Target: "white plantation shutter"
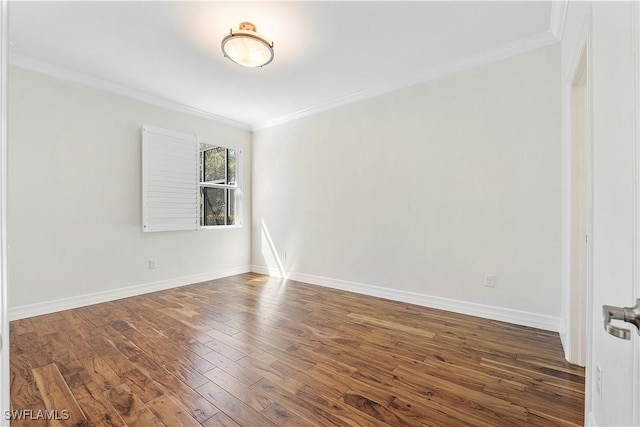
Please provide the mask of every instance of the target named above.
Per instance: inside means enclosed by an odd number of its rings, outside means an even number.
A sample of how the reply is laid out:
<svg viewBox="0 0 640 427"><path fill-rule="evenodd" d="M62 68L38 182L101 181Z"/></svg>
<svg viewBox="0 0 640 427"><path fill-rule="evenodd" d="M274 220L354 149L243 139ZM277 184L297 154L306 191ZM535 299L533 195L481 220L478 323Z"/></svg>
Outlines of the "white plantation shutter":
<svg viewBox="0 0 640 427"><path fill-rule="evenodd" d="M183 230L196 230L198 226L198 144L196 135L182 134L145 125L142 131L142 162L143 232Z"/></svg>

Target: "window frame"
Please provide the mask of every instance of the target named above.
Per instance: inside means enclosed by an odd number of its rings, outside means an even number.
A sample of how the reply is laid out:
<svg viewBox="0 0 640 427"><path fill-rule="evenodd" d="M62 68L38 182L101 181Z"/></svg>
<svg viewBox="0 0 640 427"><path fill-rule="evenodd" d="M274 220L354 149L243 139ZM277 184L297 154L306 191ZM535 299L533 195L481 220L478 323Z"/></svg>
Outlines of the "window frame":
<svg viewBox="0 0 640 427"><path fill-rule="evenodd" d="M232 228L241 228L243 225L243 208L242 183L243 167L242 150L233 144L223 144L199 137L197 138L198 160L198 194L200 198L198 204L198 213L197 230L202 230ZM201 215L204 209L204 201L202 194L202 188L215 188L227 190L225 193L227 214L225 216L225 222L229 215L228 210L230 205L229 200L230 193L234 192L235 224L202 225L202 219ZM228 150L234 150L236 154L235 165L236 173L235 184L223 184L203 181L204 167L204 152L216 148L221 148L225 149L225 182L228 182ZM203 145L210 147L202 150Z"/></svg>
<svg viewBox="0 0 640 427"><path fill-rule="evenodd" d="M194 134L186 134L144 124L142 128L141 148L142 154L141 170L142 196L142 232L187 231L227 228L242 228L244 216L243 173L243 151L235 144L220 143L214 139L206 139ZM202 145L222 148L235 151L235 184L227 184L201 182L201 160L200 149ZM204 209L200 194L204 187L221 187L227 189L229 193L233 192L234 224L201 225L201 213ZM225 183L229 172L228 151L225 151ZM225 206L230 207L229 198Z"/></svg>

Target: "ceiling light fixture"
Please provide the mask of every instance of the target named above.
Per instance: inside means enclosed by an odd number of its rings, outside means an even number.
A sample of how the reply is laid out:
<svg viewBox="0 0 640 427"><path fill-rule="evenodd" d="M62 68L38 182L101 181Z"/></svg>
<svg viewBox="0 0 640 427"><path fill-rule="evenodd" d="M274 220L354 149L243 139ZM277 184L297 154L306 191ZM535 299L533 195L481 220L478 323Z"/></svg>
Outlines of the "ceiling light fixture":
<svg viewBox="0 0 640 427"><path fill-rule="evenodd" d="M230 33L223 38L221 46L224 56L228 58L234 62L247 67L262 67L270 63L274 57L273 43L261 35L257 33L255 25L249 22L241 22L238 30L230 29Z"/></svg>

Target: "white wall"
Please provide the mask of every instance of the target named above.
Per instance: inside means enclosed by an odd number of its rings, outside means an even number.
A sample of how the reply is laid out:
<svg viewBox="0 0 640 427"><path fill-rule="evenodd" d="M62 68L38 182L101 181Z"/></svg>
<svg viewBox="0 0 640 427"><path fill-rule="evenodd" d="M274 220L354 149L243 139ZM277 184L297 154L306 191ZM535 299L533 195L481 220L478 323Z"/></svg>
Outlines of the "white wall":
<svg viewBox="0 0 640 427"><path fill-rule="evenodd" d="M178 285L250 270L251 136L250 132L217 124L205 119L180 113L15 67L9 69L8 210L8 270L10 315L17 317L158 288ZM240 148L244 151L245 223L244 228L180 232L141 233L141 130L143 123L185 133L196 133L208 139ZM157 259L158 270L148 270L148 259Z"/></svg>
<svg viewBox="0 0 640 427"><path fill-rule="evenodd" d="M560 59L558 44L384 95L255 132L253 142L253 232L252 261L255 271L278 273L276 253L289 276L316 283L453 309L557 330L559 326L561 282L561 160ZM496 274L496 288L484 287L484 273ZM271 236L273 251L264 230Z"/></svg>

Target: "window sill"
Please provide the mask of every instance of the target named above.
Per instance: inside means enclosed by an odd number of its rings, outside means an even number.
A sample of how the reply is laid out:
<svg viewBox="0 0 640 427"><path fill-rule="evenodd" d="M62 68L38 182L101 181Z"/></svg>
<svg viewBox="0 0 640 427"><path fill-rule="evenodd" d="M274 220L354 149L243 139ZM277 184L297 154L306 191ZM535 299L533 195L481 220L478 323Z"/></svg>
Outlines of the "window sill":
<svg viewBox="0 0 640 427"><path fill-rule="evenodd" d="M238 225L226 225L206 226L199 226L197 229L198 231L203 230L207 230L228 229L238 229L243 228L243 227L242 223Z"/></svg>

